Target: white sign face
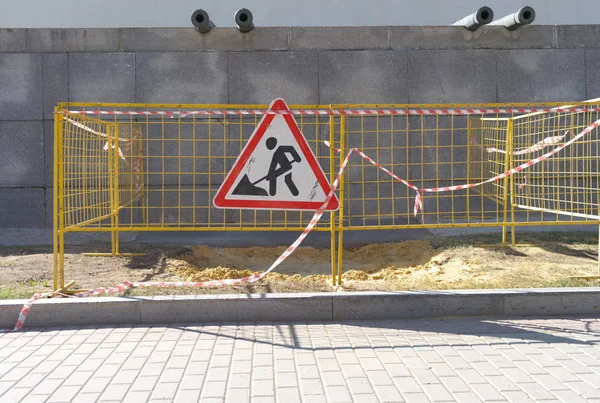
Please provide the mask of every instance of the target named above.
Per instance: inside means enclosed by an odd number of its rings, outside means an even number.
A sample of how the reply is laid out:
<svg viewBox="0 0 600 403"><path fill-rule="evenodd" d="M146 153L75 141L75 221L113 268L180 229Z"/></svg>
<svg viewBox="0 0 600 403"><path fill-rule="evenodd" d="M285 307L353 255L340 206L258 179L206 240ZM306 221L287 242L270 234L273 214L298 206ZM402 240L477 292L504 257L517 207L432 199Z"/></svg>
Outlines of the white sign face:
<svg viewBox="0 0 600 403"><path fill-rule="evenodd" d="M273 209L282 210L315 210L322 206L331 190L330 186L321 168L291 114L284 113L265 115L252 135L215 197L214 202L215 206L224 208ZM271 104L270 111L290 111L282 100L277 99ZM327 210L335 210L340 206L337 197L333 194L327 206Z"/></svg>

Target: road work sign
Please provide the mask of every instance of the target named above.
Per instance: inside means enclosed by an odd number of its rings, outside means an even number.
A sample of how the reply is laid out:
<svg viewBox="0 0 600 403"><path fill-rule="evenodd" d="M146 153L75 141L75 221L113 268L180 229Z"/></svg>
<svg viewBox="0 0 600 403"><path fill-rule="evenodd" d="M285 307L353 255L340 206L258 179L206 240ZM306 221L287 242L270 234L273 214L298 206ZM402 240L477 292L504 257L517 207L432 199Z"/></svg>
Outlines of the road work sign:
<svg viewBox="0 0 600 403"><path fill-rule="evenodd" d="M276 99L271 104L269 110L275 112L289 112L283 113L265 114L254 131L213 200L214 205L219 208L285 210L317 210L325 201L331 189L330 184L285 102L281 99ZM336 210L340 207L338 198L334 195L329 202L326 210Z"/></svg>

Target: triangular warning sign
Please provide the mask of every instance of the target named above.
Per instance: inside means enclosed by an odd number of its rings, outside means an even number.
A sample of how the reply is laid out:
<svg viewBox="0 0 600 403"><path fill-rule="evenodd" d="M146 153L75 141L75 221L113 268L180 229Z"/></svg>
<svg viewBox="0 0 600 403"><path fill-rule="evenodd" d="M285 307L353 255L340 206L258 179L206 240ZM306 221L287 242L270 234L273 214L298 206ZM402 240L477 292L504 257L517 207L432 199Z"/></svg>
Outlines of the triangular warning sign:
<svg viewBox="0 0 600 403"><path fill-rule="evenodd" d="M261 120L216 194L213 203L219 208L286 210L316 210L322 206L331 190L330 184L297 124L292 114L265 114ZM271 103L269 111L290 111L283 99L276 99ZM334 193L327 206L327 210L338 210L340 201Z"/></svg>

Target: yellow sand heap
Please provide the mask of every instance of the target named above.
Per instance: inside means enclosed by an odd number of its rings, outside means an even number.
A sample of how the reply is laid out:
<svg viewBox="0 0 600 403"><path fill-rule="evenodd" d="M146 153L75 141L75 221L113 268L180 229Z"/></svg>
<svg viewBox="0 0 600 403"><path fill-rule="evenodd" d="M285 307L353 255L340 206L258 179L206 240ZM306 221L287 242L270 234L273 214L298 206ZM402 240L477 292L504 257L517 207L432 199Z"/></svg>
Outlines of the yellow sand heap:
<svg viewBox="0 0 600 403"><path fill-rule="evenodd" d="M422 240L385 244L367 245L351 249L345 253L344 266L345 270L342 276L344 281L361 281L374 280L393 281L406 279L408 276L437 275L445 274L442 266L450 260L447 256L442 256L442 252L432 247L429 241ZM205 246L195 246L186 248L172 259L167 259L167 269L187 281L205 281L247 277L260 272L269 267L279 254L284 251L286 247L212 248ZM274 271L266 276L266 281L286 282L331 283L330 266L330 252L309 247L302 247L297 250Z"/></svg>

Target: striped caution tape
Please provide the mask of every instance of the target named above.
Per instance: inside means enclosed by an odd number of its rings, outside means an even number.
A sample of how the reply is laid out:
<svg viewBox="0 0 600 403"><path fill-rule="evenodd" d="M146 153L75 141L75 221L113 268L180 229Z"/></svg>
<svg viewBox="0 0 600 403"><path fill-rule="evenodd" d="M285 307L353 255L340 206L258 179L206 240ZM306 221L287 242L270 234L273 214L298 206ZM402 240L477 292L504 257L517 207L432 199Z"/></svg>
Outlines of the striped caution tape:
<svg viewBox="0 0 600 403"><path fill-rule="evenodd" d="M599 126L600 126L600 119L588 126L575 136L568 141L548 152L540 156L498 175L481 182L468 184L434 188L419 188L407 181L399 177L389 170L369 157L361 151L355 148L352 149L369 162L408 187L416 191L414 207L414 215L416 216L419 211L423 211L423 202L422 193L435 193L462 190L479 186L499 180L522 171L525 169L537 164L542 161L557 153L578 140ZM328 141L323 142L328 146L330 146ZM339 153L341 150L336 148L335 151ZM564 137L567 133L565 135L556 137Z"/></svg>
<svg viewBox="0 0 600 403"><path fill-rule="evenodd" d="M151 116L184 117L200 115L266 115L281 114L304 115L370 115L374 116L381 115L417 115L421 116L432 115L463 115L486 114L515 114L538 113L579 113L600 111L600 107L558 107L554 108L467 108L445 109L421 109L417 108L407 109L305 109L283 110L265 110L259 109L241 110L217 110L163 111L140 111L118 110L63 110L62 114L105 115L138 115Z"/></svg>
<svg viewBox="0 0 600 403"><path fill-rule="evenodd" d="M515 151L510 155L524 155L536 152L541 150L549 146L556 144L560 142L565 138L569 131L568 130L561 136L553 136L545 138L537 143L527 148ZM507 154L506 150L504 150L493 147L484 148L474 137L470 137L470 143L474 145L484 149L487 153L496 153Z"/></svg>
<svg viewBox="0 0 600 403"><path fill-rule="evenodd" d="M106 294L118 294L132 288L163 287L191 287L202 288L235 285L254 282L260 280L273 270L295 251L313 229L320 220L326 209L338 186L342 174L354 150L350 150L346 156L323 204L317 210L307 226L293 244L288 247L266 271L242 278L238 279L233 279L213 280L201 282L135 282L127 281L112 287L100 287L75 294L74 297L85 297L96 296ZM38 293L25 303L20 313L14 329L3 331L6 332L17 331L23 328L26 319L34 302L40 298L53 296L59 294L55 292L44 294Z"/></svg>

